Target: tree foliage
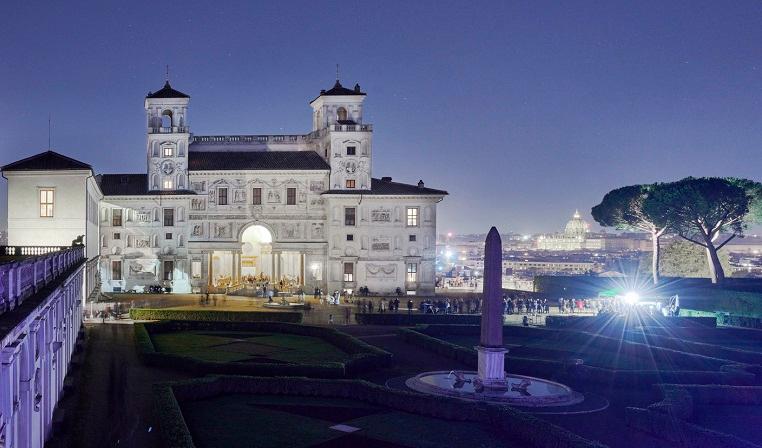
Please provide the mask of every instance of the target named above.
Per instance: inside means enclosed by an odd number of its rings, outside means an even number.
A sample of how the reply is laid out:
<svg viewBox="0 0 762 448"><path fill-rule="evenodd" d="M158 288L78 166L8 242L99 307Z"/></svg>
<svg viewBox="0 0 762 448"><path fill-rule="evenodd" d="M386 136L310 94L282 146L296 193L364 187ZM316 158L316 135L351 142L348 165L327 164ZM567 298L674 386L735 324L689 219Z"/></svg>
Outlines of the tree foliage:
<svg viewBox="0 0 762 448"><path fill-rule="evenodd" d="M659 262L659 271L662 276L667 277L698 278L710 278L710 271L707 262L707 257L704 248L682 239L676 239L663 245ZM640 273L648 275L652 273L652 253L644 253L640 258L639 269ZM724 270L730 269L730 264L728 255L726 251L719 251L718 256Z"/></svg>

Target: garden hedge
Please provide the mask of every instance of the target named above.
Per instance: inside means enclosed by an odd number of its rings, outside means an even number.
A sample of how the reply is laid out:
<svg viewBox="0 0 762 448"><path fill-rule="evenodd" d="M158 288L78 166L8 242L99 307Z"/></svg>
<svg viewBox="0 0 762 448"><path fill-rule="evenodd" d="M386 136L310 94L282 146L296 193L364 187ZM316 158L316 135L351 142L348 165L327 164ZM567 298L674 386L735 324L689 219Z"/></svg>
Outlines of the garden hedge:
<svg viewBox="0 0 762 448"><path fill-rule="evenodd" d="M129 311L130 318L134 320L165 320L208 321L235 322L285 322L298 323L302 321L302 314L297 312L273 312L251 311L229 311L207 310L152 309L146 308L134 308Z"/></svg>
<svg viewBox="0 0 762 448"><path fill-rule="evenodd" d="M397 313L393 312L381 313L355 313L356 320L359 324L370 325L387 325L406 326L424 324L460 324L479 325L481 321L481 315L477 314L449 314L411 313L401 311Z"/></svg>
<svg viewBox="0 0 762 448"><path fill-rule="evenodd" d="M212 374L234 374L272 376L303 376L323 378L338 378L351 377L367 371L388 367L392 361L392 355L387 352L358 339L332 328L277 322L229 322L207 321L160 321L151 323L135 324L135 338L141 360L147 364L192 372L199 375ZM150 333L157 333L190 330L223 331L258 331L294 334L319 338L346 352L350 357L344 362L329 362L305 364L285 364L244 362L216 362L199 360L191 357L156 351L150 337Z"/></svg>
<svg viewBox="0 0 762 448"><path fill-rule="evenodd" d="M756 406L762 405L762 386L754 385L739 386L735 385L713 384L697 385L699 384L659 384L658 386L664 390L665 394L678 390L686 391L692 398L693 403L705 405L733 405Z"/></svg>
<svg viewBox="0 0 762 448"><path fill-rule="evenodd" d="M527 446L554 448L603 448L605 445L585 439L561 427L510 407L464 401L448 397L440 397L390 389L380 385L358 380L333 380L286 377L265 378L234 376L213 376L198 379L158 385L165 390L161 397L171 394L176 398L175 403L210 398L218 395L235 393L244 394L288 395L293 396L343 398L356 400L401 411L447 420L466 421L488 424L501 431L503 437L520 439ZM179 410L158 415L160 430L167 446L185 448L194 446ZM172 403L162 398L165 403Z"/></svg>

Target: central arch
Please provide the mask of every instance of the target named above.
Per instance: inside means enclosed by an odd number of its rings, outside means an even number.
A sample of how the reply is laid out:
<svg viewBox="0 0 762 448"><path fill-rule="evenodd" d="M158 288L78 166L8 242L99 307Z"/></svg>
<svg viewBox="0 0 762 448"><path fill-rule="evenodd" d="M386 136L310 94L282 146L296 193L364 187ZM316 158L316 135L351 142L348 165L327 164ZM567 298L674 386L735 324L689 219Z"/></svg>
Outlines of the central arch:
<svg viewBox="0 0 762 448"><path fill-rule="evenodd" d="M273 236L271 231L263 225L256 224L245 228L241 234L240 240L242 244L241 255L241 277L245 278L262 280L266 278L272 278L272 264L271 260Z"/></svg>

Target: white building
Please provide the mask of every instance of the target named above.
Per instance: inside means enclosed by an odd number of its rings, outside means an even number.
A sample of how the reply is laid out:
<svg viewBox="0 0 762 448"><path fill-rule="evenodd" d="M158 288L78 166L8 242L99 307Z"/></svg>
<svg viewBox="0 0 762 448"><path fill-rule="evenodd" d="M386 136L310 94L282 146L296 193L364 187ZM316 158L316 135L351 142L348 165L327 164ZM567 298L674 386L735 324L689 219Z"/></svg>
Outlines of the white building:
<svg viewBox="0 0 762 448"><path fill-rule="evenodd" d="M575 211L574 215L567 223L563 233L558 233L542 235L537 239L537 247L539 250L560 251L589 250L598 250L602 249L602 240L598 239L592 239L588 237L589 229L589 224L582 219L578 211Z"/></svg>
<svg viewBox="0 0 762 448"><path fill-rule="evenodd" d="M372 292L389 293L399 289L424 294L434 292L436 204L444 198L446 191L391 181L391 177L372 178L372 126L363 121L364 94L358 85L348 90L337 81L333 88L322 91L312 102L312 132L299 135L247 135L193 136L188 117L189 96L165 84L162 89L145 97L147 131L146 172L139 174L94 174L90 166L49 150L1 168L8 181L9 245L68 245L76 236L84 234L89 257L100 255L102 290L109 291L141 290L148 285L164 285L177 292L217 290L259 280L293 289L353 290L366 285Z"/></svg>

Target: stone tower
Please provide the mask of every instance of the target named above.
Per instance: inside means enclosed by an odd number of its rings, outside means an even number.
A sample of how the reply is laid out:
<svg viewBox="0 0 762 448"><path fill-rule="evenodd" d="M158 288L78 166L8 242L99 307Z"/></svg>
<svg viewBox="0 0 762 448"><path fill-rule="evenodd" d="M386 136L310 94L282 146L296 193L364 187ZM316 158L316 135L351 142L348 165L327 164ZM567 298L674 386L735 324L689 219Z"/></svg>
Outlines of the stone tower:
<svg viewBox="0 0 762 448"><path fill-rule="evenodd" d="M190 134L187 119L187 110L190 97L172 88L168 80L163 88L146 96L144 105L147 116L147 174L148 190L183 190L188 188L188 149Z"/></svg>
<svg viewBox="0 0 762 448"><path fill-rule="evenodd" d="M321 90L320 95L310 103L313 110L313 124L312 135L317 144L316 150L331 166L329 190L367 190L371 188L371 170L372 126L363 122L363 104L366 94L360 90L359 83L352 89L343 87L338 79L331 90Z"/></svg>

